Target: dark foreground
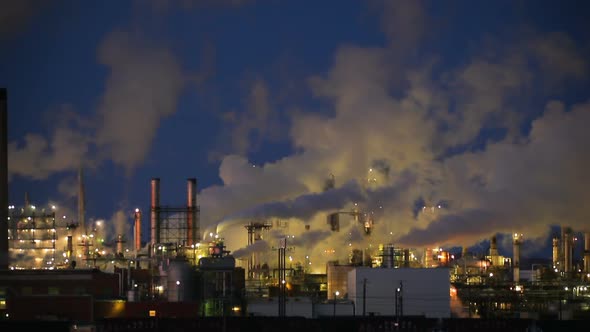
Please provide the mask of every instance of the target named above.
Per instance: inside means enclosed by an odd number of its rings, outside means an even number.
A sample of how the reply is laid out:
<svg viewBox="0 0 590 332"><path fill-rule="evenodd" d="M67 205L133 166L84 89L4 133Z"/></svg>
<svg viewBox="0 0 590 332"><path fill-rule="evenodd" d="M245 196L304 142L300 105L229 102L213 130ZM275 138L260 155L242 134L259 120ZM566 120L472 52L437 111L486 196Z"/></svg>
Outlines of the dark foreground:
<svg viewBox="0 0 590 332"><path fill-rule="evenodd" d="M232 317L230 318L173 319L142 318L132 319L107 319L99 320L93 324L74 324L70 322L58 321L0 321L0 331L23 331L28 330L45 331L81 331L114 332L130 331L141 332L162 331L235 332L242 331L265 332L277 331L282 332L319 332L323 331L356 332L415 331L501 331L505 332L518 331L590 331L590 320L570 320L566 321L548 320L509 319L497 320L469 319L432 319L405 317L398 322L395 317L348 317L308 319L293 317L284 318L262 317Z"/></svg>

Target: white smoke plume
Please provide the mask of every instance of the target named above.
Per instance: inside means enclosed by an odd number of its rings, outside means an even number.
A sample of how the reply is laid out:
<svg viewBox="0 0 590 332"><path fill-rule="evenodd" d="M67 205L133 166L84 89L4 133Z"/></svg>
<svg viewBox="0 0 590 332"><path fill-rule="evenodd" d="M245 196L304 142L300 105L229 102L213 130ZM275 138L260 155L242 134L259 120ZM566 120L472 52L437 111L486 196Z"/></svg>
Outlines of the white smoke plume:
<svg viewBox="0 0 590 332"><path fill-rule="evenodd" d="M193 78L183 73L177 59L165 48L153 46L142 40L142 37L125 31L115 31L108 35L98 49L98 60L110 69L101 103L93 117L83 118L76 114L70 105L57 112L57 121L52 119L54 131L49 138L33 133L26 134L23 142L11 142L9 146L9 176L16 175L38 179L44 179L55 173L76 170L84 159L86 167L94 167L106 160L111 160L130 173L145 159L161 121L176 112L177 101L181 92L188 80ZM91 150L98 153L89 154Z"/></svg>
<svg viewBox="0 0 590 332"><path fill-rule="evenodd" d="M292 114L290 136L297 152L278 161L254 167L245 160L230 155L223 160L220 173L225 185L203 189L200 198L203 225L210 226L224 219L221 236L234 238L233 232L245 234L243 226L250 218L284 218L290 223L284 234L304 235L306 231L329 230L325 217L334 207L350 212L356 199L362 212L374 217L375 225L371 236L363 235L363 225L343 214L340 232L329 233L322 241L302 243L298 256L313 252L318 260L346 259L349 248L376 248L381 242L412 247L447 245L471 245L498 233L524 232L526 238L534 239L546 237L550 225L564 224L583 229L588 216L583 207L588 196L583 189L588 160L582 150L590 143L590 138L582 128L590 113L587 104L565 105L543 89L544 82L567 81L587 82L589 65L568 35L515 31L510 42L485 44L466 61L451 68L441 66L436 56L416 65L409 64L403 59L419 47L424 34L396 36L393 32L410 30L418 24L434 24L417 7L411 10L412 16L403 27L392 28L388 47L372 47L342 46L335 54L333 67L326 74L313 76L309 81L314 96L332 106L329 113L296 112ZM361 184L361 198L353 196L338 202L340 207L316 204L309 199L323 200L322 187L328 174L335 174L336 191L351 180ZM430 205L445 202L443 207L415 214L415 204L421 199ZM405 55L391 55L404 50L394 46L398 40L402 45L413 45ZM483 133L490 130L504 133L482 141ZM531 118L535 118L530 131L521 130ZM244 243L228 241L228 245L242 247ZM547 104L546 110L538 107L539 100ZM550 67L534 65L554 61ZM372 167L379 176L370 175ZM224 173L231 164L231 174ZM234 239L245 240L245 235Z"/></svg>

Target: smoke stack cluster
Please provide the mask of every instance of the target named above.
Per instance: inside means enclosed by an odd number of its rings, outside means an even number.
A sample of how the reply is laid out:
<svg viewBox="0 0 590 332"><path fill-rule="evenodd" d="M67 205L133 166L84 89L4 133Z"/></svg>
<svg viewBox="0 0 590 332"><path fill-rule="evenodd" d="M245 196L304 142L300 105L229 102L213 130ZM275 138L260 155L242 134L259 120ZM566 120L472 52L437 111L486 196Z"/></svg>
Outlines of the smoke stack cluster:
<svg viewBox="0 0 590 332"><path fill-rule="evenodd" d="M9 265L8 231L8 158L7 111L7 92L5 88L0 88L0 270L8 269Z"/></svg>

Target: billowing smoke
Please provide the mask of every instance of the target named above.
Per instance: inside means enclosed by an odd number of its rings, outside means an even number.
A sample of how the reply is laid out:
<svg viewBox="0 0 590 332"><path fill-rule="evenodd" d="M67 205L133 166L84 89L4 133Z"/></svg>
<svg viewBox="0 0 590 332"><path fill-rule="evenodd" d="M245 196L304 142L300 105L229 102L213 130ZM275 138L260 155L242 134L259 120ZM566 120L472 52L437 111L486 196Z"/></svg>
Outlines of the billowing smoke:
<svg viewBox="0 0 590 332"><path fill-rule="evenodd" d="M234 251L233 251L232 255L236 258L241 258L246 257L254 253L264 253L269 251L270 250L270 246L268 244L265 240L259 240L243 248L238 249Z"/></svg>
<svg viewBox="0 0 590 332"><path fill-rule="evenodd" d="M348 44L337 49L332 67L327 73L308 78L314 97L329 106L329 113L306 112L300 108L291 114L290 136L296 153L276 161L254 167L243 159L228 155L222 161L223 186L203 189L200 200L204 226L215 225L219 219L226 221L222 236L233 231L242 233L248 218L288 219L289 226L279 232L301 236L307 232L327 230L326 216L335 210L344 212L359 209L363 213L359 221L346 213L340 215L340 232L332 232L316 243L305 243L304 253L313 252L324 260L345 259L349 248L376 248L381 242L407 246L471 245L498 233L522 232L536 243L541 243L551 225L566 224L578 229L588 228L584 223L590 217L584 207L588 197L584 180L590 161L583 149L590 144L589 133L582 127L590 121L589 103L564 104L555 86L567 83L588 83L588 64L583 52L567 34L539 33L531 29L511 31L511 35L493 38L450 68L436 57L414 57L431 35L423 33L426 28L438 28L424 13L420 2L412 2L411 8L405 8L403 2L387 3L383 15L384 28L389 39L386 47L361 47ZM350 188L342 183L358 183L356 195L343 195L337 204L330 204L329 193L322 193L326 177L332 173L336 180L335 193L347 193ZM369 236L363 233L365 217L373 217L373 233ZM422 211L416 209L417 201L430 208ZM230 220L235 217L241 220L233 228ZM334 256L321 255L333 249L337 251Z"/></svg>
<svg viewBox="0 0 590 332"><path fill-rule="evenodd" d="M239 219L249 219L280 218L284 219L289 218L296 218L306 220L315 214L322 211L337 210L341 209L346 203L364 200L361 188L356 182L350 182L339 188L320 193L313 193L302 195L292 200L272 202L260 205L231 216L227 217L226 220Z"/></svg>
<svg viewBox="0 0 590 332"><path fill-rule="evenodd" d="M144 159L150 148L161 121L176 112L177 101L189 77L183 73L175 57L166 49L154 47L143 41L141 37L124 31L115 31L107 36L98 49L98 60L110 70L100 104L95 115L84 118L76 114L70 105L64 105L53 118L51 126L54 130L49 138L33 133L26 134L22 142L11 142L9 146L9 176L16 175L38 179L44 179L53 173L76 170L84 159L86 168L96 166L107 160L111 160L116 164L123 167L128 173L134 170ZM89 154L91 150L98 153Z"/></svg>

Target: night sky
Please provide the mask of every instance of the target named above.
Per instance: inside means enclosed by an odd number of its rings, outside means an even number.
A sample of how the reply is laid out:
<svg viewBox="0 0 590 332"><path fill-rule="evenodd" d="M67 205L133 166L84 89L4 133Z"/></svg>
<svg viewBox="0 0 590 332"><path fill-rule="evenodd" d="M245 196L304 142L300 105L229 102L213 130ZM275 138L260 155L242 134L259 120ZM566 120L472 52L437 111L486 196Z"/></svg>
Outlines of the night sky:
<svg viewBox="0 0 590 332"><path fill-rule="evenodd" d="M569 225L576 231L590 230L590 153L590 84L590 3L583 1L269 1L228 0L58 1L4 0L0 2L0 85L8 89L10 203L22 206L26 191L35 205L57 204L61 213L75 216L77 168L83 164L85 175L87 218L112 220L117 214L131 217L134 208L148 209L150 178L161 178L162 204L183 205L186 201L186 178L197 177L203 229L255 217L279 218L312 225L307 241L365 241L333 238L327 231L326 212L350 209L354 202L373 215L381 240L412 247L474 245L496 233L523 232L528 242L522 253L532 255L545 250L554 225ZM332 174L337 188L323 193L324 183Z"/></svg>

